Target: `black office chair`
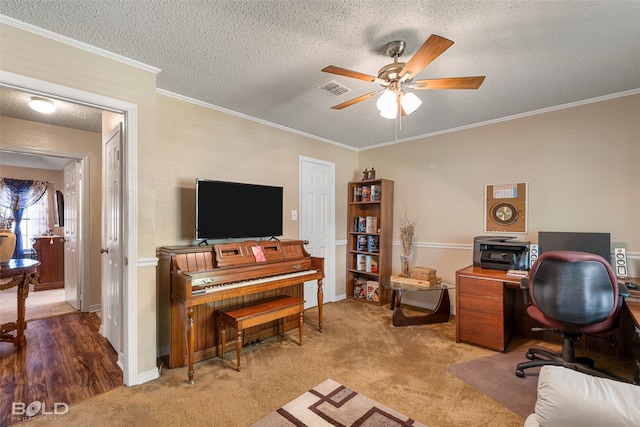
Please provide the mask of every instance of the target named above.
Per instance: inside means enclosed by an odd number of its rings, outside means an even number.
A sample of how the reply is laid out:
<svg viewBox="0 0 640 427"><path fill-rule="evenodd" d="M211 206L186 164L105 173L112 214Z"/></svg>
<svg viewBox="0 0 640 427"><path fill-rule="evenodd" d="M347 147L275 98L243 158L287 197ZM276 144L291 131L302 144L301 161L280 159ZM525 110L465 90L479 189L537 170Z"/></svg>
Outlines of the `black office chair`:
<svg viewBox="0 0 640 427"><path fill-rule="evenodd" d="M518 364L515 372L518 377L525 377L524 369L549 365L562 366L591 375L618 380L622 379L594 368L592 359L581 357L575 358L575 343L583 334L594 334L610 331L616 327L624 296L628 296L628 291L624 285L620 285L610 264L603 257L590 253L571 251L551 251L542 254L531 268L528 278L521 279L521 287L524 291L526 308L528 315L547 328L534 328L534 330L550 329L563 335L563 345L562 356L542 349L530 348L526 354L528 361Z"/></svg>

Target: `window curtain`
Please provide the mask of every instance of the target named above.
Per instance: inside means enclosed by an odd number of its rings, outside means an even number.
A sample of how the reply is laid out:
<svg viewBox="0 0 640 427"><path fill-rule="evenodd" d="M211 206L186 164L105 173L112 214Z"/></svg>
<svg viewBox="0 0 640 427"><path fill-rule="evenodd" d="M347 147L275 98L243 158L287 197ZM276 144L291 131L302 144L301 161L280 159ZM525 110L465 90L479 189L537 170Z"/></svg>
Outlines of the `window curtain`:
<svg viewBox="0 0 640 427"><path fill-rule="evenodd" d="M25 208L30 206L37 202L45 193L47 189L47 183L42 181L13 179L11 178L2 178L0 181L0 206L10 209L13 213L15 221L14 226L14 232L16 236L16 246L14 251L13 258L22 258L23 254L22 234L20 225Z"/></svg>

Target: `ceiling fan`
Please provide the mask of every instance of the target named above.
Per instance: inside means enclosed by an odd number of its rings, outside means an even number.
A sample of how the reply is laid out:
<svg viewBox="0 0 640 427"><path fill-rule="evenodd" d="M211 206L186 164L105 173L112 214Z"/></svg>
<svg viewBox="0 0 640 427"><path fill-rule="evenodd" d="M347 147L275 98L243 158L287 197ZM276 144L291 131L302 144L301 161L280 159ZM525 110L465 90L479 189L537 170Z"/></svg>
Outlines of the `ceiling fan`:
<svg viewBox="0 0 640 427"><path fill-rule="evenodd" d="M423 69L451 46L454 42L440 36L432 34L407 63L399 62L398 58L403 54L406 46L404 41L392 41L386 45L386 55L392 57L394 62L384 66L379 70L377 77L335 66L327 66L321 71L329 73L380 84L383 88L331 107L338 110L345 108L370 98L381 92L384 92L378 100L377 105L381 115L386 118L396 118L398 113L403 115L412 113L419 107L422 101L413 93L406 89L424 90L439 89L478 89L484 80L486 76L457 77L419 80L413 81L414 77Z"/></svg>

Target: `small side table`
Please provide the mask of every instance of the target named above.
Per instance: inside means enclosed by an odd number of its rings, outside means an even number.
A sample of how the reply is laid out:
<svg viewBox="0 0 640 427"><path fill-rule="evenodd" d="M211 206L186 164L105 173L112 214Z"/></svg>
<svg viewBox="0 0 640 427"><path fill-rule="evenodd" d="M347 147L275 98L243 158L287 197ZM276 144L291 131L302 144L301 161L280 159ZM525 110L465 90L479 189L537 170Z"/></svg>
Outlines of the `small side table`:
<svg viewBox="0 0 640 427"><path fill-rule="evenodd" d="M25 313L25 309L26 299L29 293L29 284L37 282L38 276L37 267L41 262L31 259L11 259L9 262L0 264L0 291L6 290L17 286L17 321L7 323L0 325L0 341L8 342L12 342L17 349L21 348L25 341L24 332L26 328ZM12 331L16 331L14 336Z"/></svg>
<svg viewBox="0 0 640 427"><path fill-rule="evenodd" d="M430 282L411 279L397 275L386 278L382 282L384 287L393 291L395 298L391 305L394 310L392 318L394 326L403 326L439 323L447 322L450 318L450 302L448 290L455 289L455 285L442 282L435 284L428 283ZM401 302L403 291L411 292L424 291L440 291L440 298L434 310L428 314L422 315L407 316L401 309Z"/></svg>

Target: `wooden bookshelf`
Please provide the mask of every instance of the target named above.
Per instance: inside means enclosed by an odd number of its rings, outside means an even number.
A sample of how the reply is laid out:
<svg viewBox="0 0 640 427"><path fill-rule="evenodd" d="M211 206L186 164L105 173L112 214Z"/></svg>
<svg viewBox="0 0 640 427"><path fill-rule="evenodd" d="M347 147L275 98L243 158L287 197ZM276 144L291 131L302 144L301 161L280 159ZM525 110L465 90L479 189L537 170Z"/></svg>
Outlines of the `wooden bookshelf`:
<svg viewBox="0 0 640 427"><path fill-rule="evenodd" d="M382 286L382 278L388 278L391 274L392 258L393 210L394 182L386 179L374 179L365 181L349 182L348 187L347 238L347 261L346 296L351 298L374 304L381 305L390 302L390 292ZM377 284L377 290L372 291Z"/></svg>

